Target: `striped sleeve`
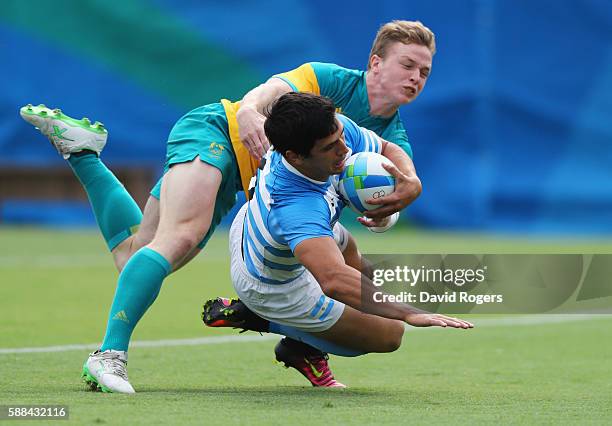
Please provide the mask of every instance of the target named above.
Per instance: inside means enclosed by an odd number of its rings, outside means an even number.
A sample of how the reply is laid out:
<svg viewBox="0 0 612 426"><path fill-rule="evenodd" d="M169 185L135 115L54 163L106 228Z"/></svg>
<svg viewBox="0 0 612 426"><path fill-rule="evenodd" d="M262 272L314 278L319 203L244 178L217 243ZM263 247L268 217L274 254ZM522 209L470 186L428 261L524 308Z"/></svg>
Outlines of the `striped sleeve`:
<svg viewBox="0 0 612 426"><path fill-rule="evenodd" d="M275 232L278 238L286 242L292 252L300 242L308 239L326 236L333 237L333 232L331 228L329 219L330 215L328 207L324 200L319 197L302 197L304 196L280 203L272 209L270 221L270 226ZM308 210L308 215L303 213Z"/></svg>
<svg viewBox="0 0 612 426"><path fill-rule="evenodd" d="M347 117L343 115L338 114L337 117L344 125L345 142L352 151L353 153L364 152L369 152L382 153L383 145L383 140L374 132L368 129L359 126Z"/></svg>
<svg viewBox="0 0 612 426"><path fill-rule="evenodd" d="M360 130L364 133L364 137L366 140L366 145L364 151L367 152L373 152L381 154L383 147L383 140L374 132L366 128L360 127Z"/></svg>

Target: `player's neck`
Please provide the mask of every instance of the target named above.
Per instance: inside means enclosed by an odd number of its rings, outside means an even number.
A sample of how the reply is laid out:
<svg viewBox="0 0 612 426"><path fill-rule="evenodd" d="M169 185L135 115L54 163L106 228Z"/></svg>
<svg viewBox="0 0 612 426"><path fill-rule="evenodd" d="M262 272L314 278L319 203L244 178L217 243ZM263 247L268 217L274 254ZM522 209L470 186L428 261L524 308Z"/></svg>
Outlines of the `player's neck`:
<svg viewBox="0 0 612 426"><path fill-rule="evenodd" d="M300 165L290 161L284 157L281 158L286 168L292 172L301 176L317 184L322 184L326 182L329 178L330 174L321 174L316 172L312 170L306 166Z"/></svg>
<svg viewBox="0 0 612 426"><path fill-rule="evenodd" d="M393 116L397 111L400 106L387 100L385 92L383 90L372 74L368 73L366 75L366 86L371 115L385 117L385 118Z"/></svg>

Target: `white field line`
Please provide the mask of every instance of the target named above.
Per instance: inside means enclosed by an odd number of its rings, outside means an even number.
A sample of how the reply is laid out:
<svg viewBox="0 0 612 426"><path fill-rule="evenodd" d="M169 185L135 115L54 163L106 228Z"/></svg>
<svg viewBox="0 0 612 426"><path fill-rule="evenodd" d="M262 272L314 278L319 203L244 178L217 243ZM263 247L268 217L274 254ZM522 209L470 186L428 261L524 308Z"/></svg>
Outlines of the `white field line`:
<svg viewBox="0 0 612 426"><path fill-rule="evenodd" d="M278 339L278 335L268 334L261 335L236 335L181 339L154 340L144 341L135 341L130 343L130 348L137 347L163 347L204 345L230 343L239 343L259 341L265 341ZM40 347L8 348L0 348L0 354L35 353L65 352L75 350L96 350L101 345L98 343L90 343L88 344L75 344L54 346Z"/></svg>
<svg viewBox="0 0 612 426"><path fill-rule="evenodd" d="M72 255L61 254L51 255L51 254L27 256L23 255L14 255L0 256L0 268L13 268L17 267L38 268L61 268L78 266L83 267L113 266L113 262L112 255L107 253L105 254L82 254L76 253Z"/></svg>
<svg viewBox="0 0 612 426"><path fill-rule="evenodd" d="M33 255L29 256L23 255L0 255L0 270L3 268L47 268L52 269L56 268L77 267L103 267L107 266L114 269L114 262L111 254L107 252L83 254L81 253L67 254L55 254ZM215 253L211 250L194 258L191 262L212 261L222 261L226 260L229 264L229 255L224 252L220 254Z"/></svg>
<svg viewBox="0 0 612 426"><path fill-rule="evenodd" d="M194 346L216 344L259 342L277 340L280 336L272 334L235 335L181 339L154 340L146 341L133 341L129 347L153 347ZM552 324L591 320L597 320L605 318L612 318L610 315L587 314L572 314L568 315L537 315L514 317L483 319L474 320L476 327L517 326ZM7 354L42 353L63 352L77 350L95 350L100 346L96 342L87 344L76 344L40 347L6 348L0 348L0 355ZM423 330L432 330L440 328L418 328L408 327L408 331Z"/></svg>

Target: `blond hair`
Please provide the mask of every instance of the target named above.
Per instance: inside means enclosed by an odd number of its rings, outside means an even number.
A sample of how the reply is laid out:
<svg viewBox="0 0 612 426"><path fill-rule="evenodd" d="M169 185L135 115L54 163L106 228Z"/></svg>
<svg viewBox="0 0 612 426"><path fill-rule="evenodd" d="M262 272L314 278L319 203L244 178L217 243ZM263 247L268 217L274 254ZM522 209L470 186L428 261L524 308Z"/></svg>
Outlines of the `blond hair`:
<svg viewBox="0 0 612 426"><path fill-rule="evenodd" d="M394 20L381 26L373 43L368 62L368 70L370 67L370 61L373 55L384 58L388 46L393 43L398 42L406 44L416 44L424 46L428 48L433 56L436 51L435 40L435 36L433 32L419 21Z"/></svg>

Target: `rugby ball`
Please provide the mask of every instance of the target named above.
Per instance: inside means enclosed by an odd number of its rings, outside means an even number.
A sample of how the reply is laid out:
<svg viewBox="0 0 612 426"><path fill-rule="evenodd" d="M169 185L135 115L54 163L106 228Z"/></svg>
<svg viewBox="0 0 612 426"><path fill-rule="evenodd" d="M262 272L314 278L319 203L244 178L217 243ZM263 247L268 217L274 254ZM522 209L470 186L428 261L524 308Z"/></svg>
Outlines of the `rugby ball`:
<svg viewBox="0 0 612 426"><path fill-rule="evenodd" d="M392 164L392 162L381 154L370 152L361 152L353 155L346 161L343 172L339 175L339 191L341 196L350 208L359 214L378 208L381 205L367 204L365 200L381 198L394 192L395 188L395 178L387 171L382 166L383 163Z"/></svg>

